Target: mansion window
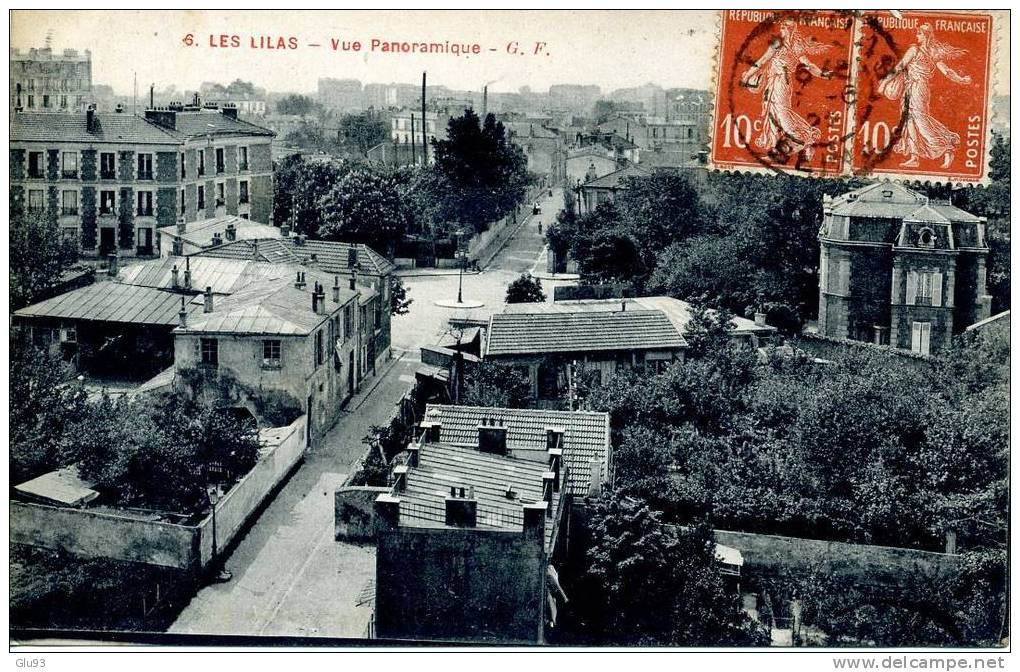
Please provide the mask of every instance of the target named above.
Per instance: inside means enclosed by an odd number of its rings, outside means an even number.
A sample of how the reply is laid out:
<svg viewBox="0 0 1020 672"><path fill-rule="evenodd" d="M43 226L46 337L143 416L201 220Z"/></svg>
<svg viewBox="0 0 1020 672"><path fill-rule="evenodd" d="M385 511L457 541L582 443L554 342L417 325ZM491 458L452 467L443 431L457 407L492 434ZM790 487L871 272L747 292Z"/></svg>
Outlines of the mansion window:
<svg viewBox="0 0 1020 672"><path fill-rule="evenodd" d="M248 181L242 179L239 183L239 204L245 204L249 203L249 194Z"/></svg>
<svg viewBox="0 0 1020 672"><path fill-rule="evenodd" d="M137 216L153 216L153 192L149 191L139 191L137 194Z"/></svg>
<svg viewBox="0 0 1020 672"><path fill-rule="evenodd" d="M66 190L62 192L62 215L69 216L73 216L78 215L78 191Z"/></svg>
<svg viewBox="0 0 1020 672"><path fill-rule="evenodd" d="M186 178L186 168L185 155L182 151L180 154L181 178L184 179Z"/></svg>
<svg viewBox="0 0 1020 672"><path fill-rule="evenodd" d="M43 212L45 209L44 199L45 191L33 189L28 191L28 208L29 212Z"/></svg>
<svg viewBox="0 0 1020 672"><path fill-rule="evenodd" d="M106 180L111 180L116 178L116 155L112 152L103 152L100 156L100 178Z"/></svg>
<svg viewBox="0 0 1020 672"><path fill-rule="evenodd" d="M198 176L203 176L205 173L205 151L200 149L197 151L198 165L198 171L197 169Z"/></svg>
<svg viewBox="0 0 1020 672"><path fill-rule="evenodd" d="M216 148L215 152L216 164L216 174L222 174L225 170L225 165L224 148Z"/></svg>
<svg viewBox="0 0 1020 672"><path fill-rule="evenodd" d="M153 180L152 163L152 154L145 153L141 153L137 155L138 161L137 179L142 180Z"/></svg>
<svg viewBox="0 0 1020 672"><path fill-rule="evenodd" d="M72 179L77 178L78 172L78 156L77 152L62 152L62 178Z"/></svg>
<svg viewBox="0 0 1020 672"><path fill-rule="evenodd" d="M280 368L282 360L281 353L281 340L264 340L262 343L263 354L262 355L262 365L266 368Z"/></svg>
<svg viewBox="0 0 1020 672"><path fill-rule="evenodd" d="M200 212L205 209L205 193L204 186L197 186L197 208Z"/></svg>
<svg viewBox="0 0 1020 672"><path fill-rule="evenodd" d="M213 338L201 338L199 346L200 350L200 361L203 366L214 368L218 367L218 340Z"/></svg>
<svg viewBox="0 0 1020 672"><path fill-rule="evenodd" d="M104 190L100 192L100 214L105 215L114 214L115 208L115 191L111 190Z"/></svg>
<svg viewBox="0 0 1020 672"><path fill-rule="evenodd" d="M28 157L28 176L31 178L44 178L44 152L29 152Z"/></svg>
<svg viewBox="0 0 1020 672"><path fill-rule="evenodd" d="M239 171L249 171L248 152L248 147L239 147Z"/></svg>
<svg viewBox="0 0 1020 672"><path fill-rule="evenodd" d="M225 184L221 182L216 184L216 206L219 207L225 205Z"/></svg>

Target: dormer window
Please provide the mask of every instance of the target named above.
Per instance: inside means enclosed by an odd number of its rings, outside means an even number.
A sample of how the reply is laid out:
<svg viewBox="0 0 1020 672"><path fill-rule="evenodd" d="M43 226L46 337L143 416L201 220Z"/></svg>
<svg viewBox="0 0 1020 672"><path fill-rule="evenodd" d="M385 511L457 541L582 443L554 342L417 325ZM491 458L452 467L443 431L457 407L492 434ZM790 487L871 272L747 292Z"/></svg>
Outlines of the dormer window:
<svg viewBox="0 0 1020 672"><path fill-rule="evenodd" d="M885 198L891 198L893 195L893 191L888 189L882 191L882 196Z"/></svg>
<svg viewBox="0 0 1020 672"><path fill-rule="evenodd" d="M933 248L935 244L935 237L932 229L925 227L919 232L918 239L918 247Z"/></svg>

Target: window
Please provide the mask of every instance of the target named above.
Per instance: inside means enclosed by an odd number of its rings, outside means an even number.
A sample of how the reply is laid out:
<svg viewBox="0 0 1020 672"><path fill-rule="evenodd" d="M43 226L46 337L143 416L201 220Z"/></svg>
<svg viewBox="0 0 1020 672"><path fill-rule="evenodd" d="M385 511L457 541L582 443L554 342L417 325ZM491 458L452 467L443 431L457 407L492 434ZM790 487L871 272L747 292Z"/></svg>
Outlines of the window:
<svg viewBox="0 0 1020 672"><path fill-rule="evenodd" d="M152 216L153 214L152 191L139 191L137 194L137 216Z"/></svg>
<svg viewBox="0 0 1020 672"><path fill-rule="evenodd" d="M344 327L343 340L346 341L352 337L354 332L353 319L353 305L347 305L344 310Z"/></svg>
<svg viewBox="0 0 1020 672"><path fill-rule="evenodd" d="M65 95L61 95L60 98L60 107L65 110L68 106L68 97Z"/></svg>
<svg viewBox="0 0 1020 672"><path fill-rule="evenodd" d="M931 324L927 322L912 322L912 337L911 350L926 355L930 353Z"/></svg>
<svg viewBox="0 0 1020 672"><path fill-rule="evenodd" d="M216 164L216 174L223 174L225 168L224 148L216 148L215 152Z"/></svg>
<svg viewBox="0 0 1020 672"><path fill-rule="evenodd" d="M140 153L138 156L138 171L137 179L142 180L149 180L153 179L152 166L152 154L144 153Z"/></svg>
<svg viewBox="0 0 1020 672"><path fill-rule="evenodd" d="M216 184L216 206L221 207L225 205L225 184L221 182Z"/></svg>
<svg viewBox="0 0 1020 672"><path fill-rule="evenodd" d="M34 95L28 95L28 102L27 107L31 109L35 107L34 99Z"/></svg>
<svg viewBox="0 0 1020 672"><path fill-rule="evenodd" d="M115 179L116 177L116 157L115 153L109 152L103 152L100 156L100 178L108 180Z"/></svg>
<svg viewBox="0 0 1020 672"><path fill-rule="evenodd" d="M197 186L197 207L199 211L205 210L205 199L204 186Z"/></svg>
<svg viewBox="0 0 1020 672"><path fill-rule="evenodd" d="M381 305L381 301L376 300L374 308L374 328L377 330L381 328L381 318L382 314Z"/></svg>
<svg viewBox="0 0 1020 672"><path fill-rule="evenodd" d="M264 368L281 368L281 340L264 340L262 343L263 354L262 355L262 364Z"/></svg>
<svg viewBox="0 0 1020 672"><path fill-rule="evenodd" d="M198 176L203 176L205 173L205 154L204 150L197 150L198 166Z"/></svg>
<svg viewBox="0 0 1020 672"><path fill-rule="evenodd" d="M29 152L28 157L28 174L30 178L44 178L44 156L43 152Z"/></svg>
<svg viewBox="0 0 1020 672"><path fill-rule="evenodd" d="M62 177L64 178L73 179L77 177L78 171L78 156L77 152L62 152Z"/></svg>
<svg viewBox="0 0 1020 672"><path fill-rule="evenodd" d="M200 359L203 366L216 368L218 365L218 340L210 338L200 338Z"/></svg>
<svg viewBox="0 0 1020 672"><path fill-rule="evenodd" d="M248 152L248 147L239 147L239 171L249 171Z"/></svg>
<svg viewBox="0 0 1020 672"><path fill-rule="evenodd" d="M50 106L50 96L48 95L43 95L43 108L49 108Z"/></svg>
<svg viewBox="0 0 1020 672"><path fill-rule="evenodd" d="M186 178L186 167L185 154L181 151L180 156L181 178L184 179Z"/></svg>
<svg viewBox="0 0 1020 672"><path fill-rule="evenodd" d="M181 188L180 195L180 213L183 215L186 211L186 190Z"/></svg>
<svg viewBox="0 0 1020 672"><path fill-rule="evenodd" d="M115 210L115 191L111 190L104 190L100 192L100 214L105 215L114 214Z"/></svg>
<svg viewBox="0 0 1020 672"><path fill-rule="evenodd" d="M918 278L915 299L915 303L919 305L931 305L932 299L932 273L924 271L918 273Z"/></svg>
<svg viewBox="0 0 1020 672"><path fill-rule="evenodd" d="M29 79L28 82L27 88L30 92L35 90L35 79Z"/></svg>
<svg viewBox="0 0 1020 672"><path fill-rule="evenodd" d="M45 208L44 203L44 190L28 190L28 208L30 212L43 212Z"/></svg>
<svg viewBox="0 0 1020 672"><path fill-rule="evenodd" d="M942 303L942 273L938 271L926 270L916 271L912 270L907 272L906 283L906 297L908 305L923 305L940 307Z"/></svg>
<svg viewBox="0 0 1020 672"><path fill-rule="evenodd" d="M314 341L315 355L315 367L321 366L324 360L323 331L320 330L315 333Z"/></svg>
<svg viewBox="0 0 1020 672"><path fill-rule="evenodd" d="M62 215L69 216L73 216L78 215L78 191L66 190L62 192Z"/></svg>
<svg viewBox="0 0 1020 672"><path fill-rule="evenodd" d="M245 204L249 203L248 181L242 179L239 183L239 204Z"/></svg>

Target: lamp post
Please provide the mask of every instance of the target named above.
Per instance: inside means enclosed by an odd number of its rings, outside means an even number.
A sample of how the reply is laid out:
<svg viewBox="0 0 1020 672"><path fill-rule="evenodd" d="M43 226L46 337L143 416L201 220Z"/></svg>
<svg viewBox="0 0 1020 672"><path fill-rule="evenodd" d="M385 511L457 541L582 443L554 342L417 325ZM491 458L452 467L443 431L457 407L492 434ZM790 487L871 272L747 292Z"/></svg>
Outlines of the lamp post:
<svg viewBox="0 0 1020 672"><path fill-rule="evenodd" d="M218 485L214 484L208 482L208 470L207 475L206 493L211 512L212 552L210 562L215 564L218 551L217 546L216 513L216 505L219 500L220 496ZM232 573L222 567L213 577L214 582L219 583L223 583L232 580Z"/></svg>
<svg viewBox="0 0 1020 672"><path fill-rule="evenodd" d="M466 253L462 248L462 237L465 233L463 229L459 229L456 234L457 244L457 253L460 260L460 268L458 284L458 290L457 303L462 305L463 301L462 294L463 275L467 257Z"/></svg>

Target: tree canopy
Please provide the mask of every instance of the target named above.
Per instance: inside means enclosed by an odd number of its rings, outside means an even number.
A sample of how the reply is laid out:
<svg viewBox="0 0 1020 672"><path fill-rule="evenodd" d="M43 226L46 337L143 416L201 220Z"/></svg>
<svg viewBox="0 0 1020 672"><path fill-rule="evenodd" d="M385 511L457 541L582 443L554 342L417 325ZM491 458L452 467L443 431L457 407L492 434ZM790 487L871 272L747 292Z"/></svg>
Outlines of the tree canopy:
<svg viewBox="0 0 1020 672"><path fill-rule="evenodd" d="M533 277L530 273L524 273L513 281L508 285L505 299L506 303L541 303L547 299L542 287L541 280Z"/></svg>

